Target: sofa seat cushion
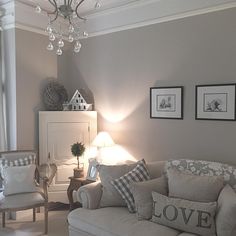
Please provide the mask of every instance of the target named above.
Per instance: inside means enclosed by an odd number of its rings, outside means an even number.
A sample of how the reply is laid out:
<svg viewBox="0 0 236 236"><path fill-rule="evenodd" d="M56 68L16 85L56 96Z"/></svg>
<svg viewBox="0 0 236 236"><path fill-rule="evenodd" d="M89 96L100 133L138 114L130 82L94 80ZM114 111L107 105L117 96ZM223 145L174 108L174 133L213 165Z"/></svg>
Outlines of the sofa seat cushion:
<svg viewBox="0 0 236 236"><path fill-rule="evenodd" d="M181 233L177 236L199 236L196 234L189 233L183 232L185 233Z"/></svg>
<svg viewBox="0 0 236 236"><path fill-rule="evenodd" d="M68 221L70 225L76 228L91 234L91 235L102 236L142 236L147 235L147 231L149 236L177 236L180 232L171 228L150 222L151 221L138 221L135 214L130 214L127 208L121 207L111 207L107 208L102 208L94 210L90 210L81 208L76 209L69 213L68 217Z"/></svg>

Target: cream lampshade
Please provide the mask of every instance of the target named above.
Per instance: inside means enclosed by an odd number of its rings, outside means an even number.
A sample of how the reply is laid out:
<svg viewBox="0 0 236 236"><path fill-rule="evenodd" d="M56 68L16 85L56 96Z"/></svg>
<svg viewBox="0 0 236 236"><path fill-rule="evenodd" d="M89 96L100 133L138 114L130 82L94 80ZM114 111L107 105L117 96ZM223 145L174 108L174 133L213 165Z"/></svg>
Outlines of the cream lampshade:
<svg viewBox="0 0 236 236"><path fill-rule="evenodd" d="M101 132L99 132L95 138L92 143L92 145L97 147L99 148L113 146L115 144L111 137L107 132L103 131Z"/></svg>
<svg viewBox="0 0 236 236"><path fill-rule="evenodd" d="M99 132L95 138L92 143L92 146L96 146L98 149L98 153L97 160L100 164L102 161L102 149L108 147L114 146L115 144L111 137L107 132L103 131L101 132Z"/></svg>

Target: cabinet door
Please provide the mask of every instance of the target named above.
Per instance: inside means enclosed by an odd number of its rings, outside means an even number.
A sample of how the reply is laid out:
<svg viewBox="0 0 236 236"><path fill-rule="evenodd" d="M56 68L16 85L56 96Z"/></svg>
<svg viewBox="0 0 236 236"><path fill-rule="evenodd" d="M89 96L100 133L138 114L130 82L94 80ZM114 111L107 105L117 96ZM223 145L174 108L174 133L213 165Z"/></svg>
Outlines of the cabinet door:
<svg viewBox="0 0 236 236"><path fill-rule="evenodd" d="M73 175L73 170L77 165L77 158L72 155L71 150L71 145L76 142L81 142L85 144L86 150L81 159L84 163L85 171L85 175L88 165L88 160L91 156L90 155L91 148L90 145L97 133L97 114L95 111L67 112L62 111L58 112L42 111L39 114L39 160L40 164L49 162L54 163L57 165L58 170L52 184L50 185L48 193L49 197L49 201L56 201L68 203L67 190L69 183L69 177Z"/></svg>
<svg viewBox="0 0 236 236"><path fill-rule="evenodd" d="M73 175L73 170L77 165L77 158L72 156L71 151L71 145L76 142L82 142L85 146L89 146L89 123L71 123L69 122L65 123L53 122L49 122L48 125L47 144L48 148L48 152L50 156L50 161L56 164L58 169L55 177L53 182L50 187L50 191L66 191L68 184L68 177Z"/></svg>

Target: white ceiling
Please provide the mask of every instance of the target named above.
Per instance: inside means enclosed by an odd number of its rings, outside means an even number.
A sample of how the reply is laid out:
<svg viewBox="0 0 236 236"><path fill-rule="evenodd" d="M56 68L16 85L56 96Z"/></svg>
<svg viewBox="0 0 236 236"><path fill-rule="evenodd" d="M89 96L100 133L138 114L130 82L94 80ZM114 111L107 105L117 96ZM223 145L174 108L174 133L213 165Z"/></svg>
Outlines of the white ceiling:
<svg viewBox="0 0 236 236"><path fill-rule="evenodd" d="M141 0L99 0L100 4L101 2L101 7L100 9L96 9L96 11L99 11L109 9L116 7L123 6L128 4L133 3L140 1ZM47 11L49 11L53 9L53 8L50 3L46 0L16 0L16 1L24 3L31 6L34 6L38 4L42 7L41 8ZM85 0L81 5L79 8L79 11L83 14L87 14L94 11L95 5L97 1L98 0ZM56 1L60 3L57 5L59 5L63 4L64 0L58 0ZM77 0L73 0L75 1Z"/></svg>
<svg viewBox="0 0 236 236"><path fill-rule="evenodd" d="M85 15L87 20L86 23L81 25L81 30L85 30L88 31L90 36L94 36L130 29L163 22L170 21L195 15L203 14L215 11L223 10L229 8L236 7L236 0L100 0L102 6L98 9L94 10L96 0L85 0L79 10L81 15ZM5 16L3 16L0 22L3 28L7 29L15 27L39 33L45 34L45 28L48 23L48 18L44 11L40 14L35 14L35 7L39 2L43 9L48 11L50 9L48 0L0 0L0 7L5 9ZM60 2L64 0L56 0Z"/></svg>

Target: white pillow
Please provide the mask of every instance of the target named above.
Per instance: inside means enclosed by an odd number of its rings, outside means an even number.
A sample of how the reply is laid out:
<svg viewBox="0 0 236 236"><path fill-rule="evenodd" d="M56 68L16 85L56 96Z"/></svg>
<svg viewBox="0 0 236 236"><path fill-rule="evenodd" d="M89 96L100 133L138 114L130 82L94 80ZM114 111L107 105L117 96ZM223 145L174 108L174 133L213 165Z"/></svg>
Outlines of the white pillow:
<svg viewBox="0 0 236 236"><path fill-rule="evenodd" d="M3 176L3 189L4 187L3 194L6 196L12 194L23 193L30 192L34 192L36 191L36 187L34 179L35 173L36 165L32 164L33 165L21 166L4 167L2 172Z"/></svg>

